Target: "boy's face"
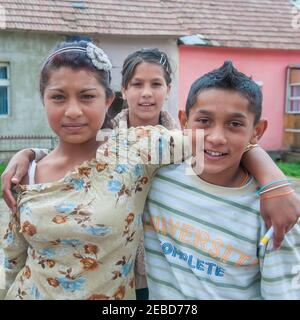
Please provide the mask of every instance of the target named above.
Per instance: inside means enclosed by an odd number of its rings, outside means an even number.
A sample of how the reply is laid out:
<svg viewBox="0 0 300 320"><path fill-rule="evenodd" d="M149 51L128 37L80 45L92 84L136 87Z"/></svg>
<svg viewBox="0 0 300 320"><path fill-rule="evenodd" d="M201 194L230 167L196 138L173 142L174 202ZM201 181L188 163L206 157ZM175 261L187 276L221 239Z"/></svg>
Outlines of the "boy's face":
<svg viewBox="0 0 300 320"><path fill-rule="evenodd" d="M193 130L198 129L204 129L204 169L201 177L212 183L223 180L225 184L227 180L232 178L236 175L245 147L249 143L257 143L258 139L262 136L267 124L265 120L261 120L254 126L255 114L249 111L249 101L239 93L235 91L216 89L207 89L200 93L196 102L190 111L187 119L185 112L181 111L179 115L182 127ZM196 135L193 134L192 142L193 146L193 154L195 154L196 141L195 140Z"/></svg>

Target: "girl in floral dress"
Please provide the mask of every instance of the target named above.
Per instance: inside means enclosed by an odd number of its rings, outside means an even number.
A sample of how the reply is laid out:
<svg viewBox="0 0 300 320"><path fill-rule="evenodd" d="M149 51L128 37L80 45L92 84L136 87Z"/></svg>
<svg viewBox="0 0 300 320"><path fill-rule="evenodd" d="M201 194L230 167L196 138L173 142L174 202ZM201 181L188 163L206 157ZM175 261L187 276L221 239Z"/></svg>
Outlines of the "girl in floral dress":
<svg viewBox="0 0 300 320"><path fill-rule="evenodd" d="M111 63L103 51L91 43L82 42L78 43L63 43L47 58L42 68L40 80L40 89L50 126L59 138L59 145L39 162L32 162L29 172L16 192L18 212L12 216L2 244L6 286L8 290L5 299L135 299L134 264L138 244L141 238L142 224L141 218L151 178L160 166L158 159L159 150L163 150L163 155L170 155L176 146L181 146L183 141L180 130L171 132L161 126L140 127L114 131L106 142L101 144L96 138L98 130L103 124L106 112L113 100L113 93L109 86ZM183 154L179 152L174 160L181 160ZM153 142L151 151L148 146L149 141ZM163 144L163 148L158 147L157 143Z"/></svg>

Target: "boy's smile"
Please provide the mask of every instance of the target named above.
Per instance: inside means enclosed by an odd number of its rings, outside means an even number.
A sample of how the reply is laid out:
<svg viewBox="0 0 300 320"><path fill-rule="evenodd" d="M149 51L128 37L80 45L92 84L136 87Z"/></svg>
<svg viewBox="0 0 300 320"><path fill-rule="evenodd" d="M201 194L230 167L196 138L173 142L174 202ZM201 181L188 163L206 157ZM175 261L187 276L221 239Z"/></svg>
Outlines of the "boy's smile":
<svg viewBox="0 0 300 320"><path fill-rule="evenodd" d="M204 151L204 153L205 157L206 157L212 160L212 161L217 160L219 160L223 158L228 155L228 152L224 152L212 150L209 150L205 148Z"/></svg>
<svg viewBox="0 0 300 320"><path fill-rule="evenodd" d="M204 169L200 177L205 180L214 184L235 187L239 186L243 180L242 170L240 167L240 162L245 148L248 143L256 143L258 138L265 129L265 122L262 120L255 124L255 114L248 109L250 108L248 99L236 91L220 89L207 89L199 93L196 103L190 108L188 120L181 114L180 119L182 124L188 129L194 130L199 129L204 129ZM195 138L196 134L193 134L192 142L193 146L193 154L195 155L195 149L196 143Z"/></svg>

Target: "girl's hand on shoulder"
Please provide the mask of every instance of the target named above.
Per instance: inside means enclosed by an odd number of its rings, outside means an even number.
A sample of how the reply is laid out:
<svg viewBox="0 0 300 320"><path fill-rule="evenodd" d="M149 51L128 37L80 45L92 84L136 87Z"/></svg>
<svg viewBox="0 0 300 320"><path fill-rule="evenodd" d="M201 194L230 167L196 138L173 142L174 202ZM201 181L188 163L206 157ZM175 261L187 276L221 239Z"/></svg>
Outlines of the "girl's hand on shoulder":
<svg viewBox="0 0 300 320"><path fill-rule="evenodd" d="M11 189L13 185L18 185L22 181L23 177L27 174L29 166L30 161L32 161L34 157L34 152L30 149L25 149L20 151L15 155L13 157L10 161L6 168L1 177L3 198L10 209L14 212L16 211L16 201L12 194Z"/></svg>
<svg viewBox="0 0 300 320"><path fill-rule="evenodd" d="M269 229L272 225L274 229L273 240L273 245L274 249L278 249L283 241L285 235L295 224L300 216L300 196L293 192L283 197L271 197L260 202L260 206L261 214L266 224ZM271 192L267 194L271 195ZM275 190L272 192L275 193ZM291 188L288 189L292 190Z"/></svg>

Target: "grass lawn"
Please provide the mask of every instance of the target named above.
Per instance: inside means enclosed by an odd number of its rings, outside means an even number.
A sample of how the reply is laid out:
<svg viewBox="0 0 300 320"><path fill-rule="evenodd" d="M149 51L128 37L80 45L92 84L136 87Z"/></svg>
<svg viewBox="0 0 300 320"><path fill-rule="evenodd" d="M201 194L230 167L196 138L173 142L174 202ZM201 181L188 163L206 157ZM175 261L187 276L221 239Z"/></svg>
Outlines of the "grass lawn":
<svg viewBox="0 0 300 320"><path fill-rule="evenodd" d="M0 164L0 177L1 175L5 169L6 165L2 164ZM1 186L1 179L0 182L0 199L2 197Z"/></svg>
<svg viewBox="0 0 300 320"><path fill-rule="evenodd" d="M275 163L278 165L278 166L284 173L287 176L293 177L300 178L300 162L287 163L285 162L279 161Z"/></svg>

